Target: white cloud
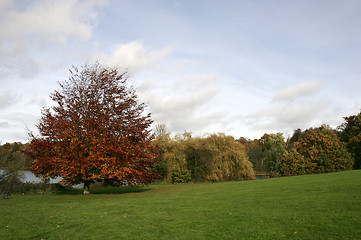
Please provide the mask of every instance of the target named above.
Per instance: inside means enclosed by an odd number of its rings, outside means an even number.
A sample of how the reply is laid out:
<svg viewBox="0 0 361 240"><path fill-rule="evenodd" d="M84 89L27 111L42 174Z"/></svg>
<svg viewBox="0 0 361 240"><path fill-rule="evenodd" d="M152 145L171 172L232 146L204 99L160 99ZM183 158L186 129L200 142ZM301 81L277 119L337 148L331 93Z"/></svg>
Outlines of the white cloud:
<svg viewBox="0 0 361 240"><path fill-rule="evenodd" d="M181 77L175 81L172 87L174 91L178 91L187 92L196 91L200 89L204 89L206 87L212 86L216 87L222 81L222 77L218 74L201 74L187 73L189 74L185 74L185 76Z"/></svg>
<svg viewBox="0 0 361 240"><path fill-rule="evenodd" d="M35 126L38 122L37 118L38 119L40 111L37 114L36 111L31 112L31 110L26 111L18 112L15 111L4 113L0 113L0 119L4 120L1 125L0 132L0 141L10 141L8 142L21 141L26 142L29 138L28 134L28 130L34 131L35 134L38 134L38 132L35 128Z"/></svg>
<svg viewBox="0 0 361 240"><path fill-rule="evenodd" d="M243 118L244 123L248 125L251 129L255 131L259 131L264 133L275 132L291 133L295 129L299 128L304 129L322 124L327 122L327 118L330 114L330 109L326 109L326 104L322 102L302 103L298 102L297 104L279 104L274 106L269 109L265 110L265 109L248 115Z"/></svg>
<svg viewBox="0 0 361 240"><path fill-rule="evenodd" d="M267 108L263 108L245 116L244 117L244 122L254 130L259 130L263 132L277 132L290 133L295 129L299 128L304 129L326 123L327 125L330 116L335 115L335 110L329 107L329 103L326 102L324 97L320 94L321 90L321 85L320 81L307 81L295 86L284 89L276 93L271 102L267 103Z"/></svg>
<svg viewBox="0 0 361 240"><path fill-rule="evenodd" d="M18 101L19 101L20 97L11 91L5 91L7 92L0 93L0 109L2 109L10 106Z"/></svg>
<svg viewBox="0 0 361 240"><path fill-rule="evenodd" d="M5 127L9 126L9 123L7 122L0 122L0 127Z"/></svg>
<svg viewBox="0 0 361 240"><path fill-rule="evenodd" d="M82 1L73 0L59 1L49 0L45 1L41 0L37 0L29 3L28 5L20 6L20 3L13 1L1 1L0 8L0 73L0 80L10 75L17 74L24 78L29 78L34 76L40 71L42 67L49 64L49 58L53 62L62 57L58 55L55 57L54 51L51 56L47 56L54 47L58 48L67 48L66 44L73 39L83 41L87 40L91 37L93 28L96 24L97 8L106 2L98 0ZM63 55L63 50L58 52Z"/></svg>
<svg viewBox="0 0 361 240"><path fill-rule="evenodd" d="M95 21L96 13L95 8L105 2L103 1L87 1L83 2L74 0L60 1L45 1L39 0L32 2L23 12L22 10L11 8L16 5L9 3L5 4L4 3L0 9L3 18L0 24L0 36L5 39L17 37L41 35L41 36L56 42L60 41L63 42L70 36L75 36L83 40L89 39L90 38Z"/></svg>
<svg viewBox="0 0 361 240"><path fill-rule="evenodd" d="M321 88L321 84L320 81L306 81L295 86L287 88L277 93L276 96L272 99L277 100L291 100L304 96L311 96L317 93L318 93Z"/></svg>
<svg viewBox="0 0 361 240"><path fill-rule="evenodd" d="M157 112L165 112L165 114L172 113L179 117L185 114L193 113L196 108L204 104L218 92L218 89L214 88L210 88L203 91L199 91L188 95L184 94L180 95L175 95L162 98L158 100L152 104L152 108Z"/></svg>
<svg viewBox="0 0 361 240"><path fill-rule="evenodd" d="M139 41L135 41L125 44L120 44L114 47L113 51L111 56L102 56L101 59L103 61L108 65L117 67L122 70L128 70L129 74L133 75L142 71L147 68L156 66L157 64L165 58L173 51L173 47L167 47L160 49L154 50L150 50L146 49L144 45Z"/></svg>
<svg viewBox="0 0 361 240"><path fill-rule="evenodd" d="M174 46L170 46L159 49L149 49L140 41L134 41L129 43L115 46L110 56L101 56L100 60L108 65L114 66L123 71L128 70L132 80L139 80L137 91L140 101L147 103L150 112L155 123L160 122L165 123L171 132L194 131L198 132L214 124L219 124L224 117L224 113L218 110L213 110L211 103L220 91L219 83L223 78L217 74L201 74L192 72L192 66L196 65L197 61L189 61L186 59L179 59L175 62L170 56L175 50Z"/></svg>
<svg viewBox="0 0 361 240"><path fill-rule="evenodd" d="M168 129L172 132L192 131L197 133L208 128L215 124L220 124L226 114L218 109L214 109L213 102L220 91L220 87L216 85L219 77L211 74L209 75L185 74L187 76L172 80L171 78L168 83L147 80L138 88L140 99L148 104L149 110L155 123L160 122L165 123Z"/></svg>

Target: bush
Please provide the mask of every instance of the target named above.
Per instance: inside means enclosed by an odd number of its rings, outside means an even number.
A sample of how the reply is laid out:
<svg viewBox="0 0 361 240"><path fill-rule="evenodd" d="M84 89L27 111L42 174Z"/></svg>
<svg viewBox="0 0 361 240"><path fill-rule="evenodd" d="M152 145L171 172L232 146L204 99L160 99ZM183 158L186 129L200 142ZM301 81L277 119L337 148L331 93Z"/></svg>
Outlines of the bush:
<svg viewBox="0 0 361 240"><path fill-rule="evenodd" d="M177 168L172 171L170 178L172 183L186 183L191 181L191 174L189 170L181 168Z"/></svg>
<svg viewBox="0 0 361 240"><path fill-rule="evenodd" d="M278 171L278 175L285 176L289 176L302 175L306 174L311 173L314 168L317 164L308 161L300 154L295 150L297 149L294 149L290 151L292 152L287 153L287 151L284 155L283 158L280 162Z"/></svg>

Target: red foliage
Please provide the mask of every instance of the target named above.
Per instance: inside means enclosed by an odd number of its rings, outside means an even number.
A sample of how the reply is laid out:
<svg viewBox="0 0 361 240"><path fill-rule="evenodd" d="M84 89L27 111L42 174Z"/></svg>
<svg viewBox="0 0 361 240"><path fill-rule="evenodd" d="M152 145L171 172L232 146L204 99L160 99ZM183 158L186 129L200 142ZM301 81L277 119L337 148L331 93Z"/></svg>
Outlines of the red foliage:
<svg viewBox="0 0 361 240"><path fill-rule="evenodd" d="M38 127L41 136L32 138L28 154L36 160L32 165L32 171L45 177L55 177L60 176L70 183L89 183L94 181L109 180L121 181L126 180L130 183L148 184L157 177L153 170L153 165L156 158L154 148L151 144L152 136L149 129L152 122L150 115L144 113L145 104L137 102L137 97L133 88L127 86L127 78L125 73L119 74L117 70L101 66L97 63L91 66L86 65L79 69L73 67L74 71L70 70L71 76L68 80L60 83L61 90L54 92L51 97L58 105L44 110Z"/></svg>

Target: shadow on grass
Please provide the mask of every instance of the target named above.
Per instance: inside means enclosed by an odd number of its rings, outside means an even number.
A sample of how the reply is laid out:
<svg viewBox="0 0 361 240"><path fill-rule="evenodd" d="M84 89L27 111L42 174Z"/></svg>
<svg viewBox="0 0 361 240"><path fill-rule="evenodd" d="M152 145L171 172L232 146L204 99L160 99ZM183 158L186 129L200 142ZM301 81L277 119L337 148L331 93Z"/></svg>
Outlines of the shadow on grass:
<svg viewBox="0 0 361 240"><path fill-rule="evenodd" d="M90 189L90 193L93 194L119 194L134 193L143 192L151 190L150 188L144 187L142 187L120 186L122 187L95 187ZM60 195L82 195L83 193L83 189L65 189L67 190L59 191L55 192L55 194Z"/></svg>
<svg viewBox="0 0 361 240"><path fill-rule="evenodd" d="M83 189L68 189L68 188L64 190L59 190L54 192L54 194L59 195L79 195L83 194Z"/></svg>
<svg viewBox="0 0 361 240"><path fill-rule="evenodd" d="M150 188L144 187L136 187L126 186L123 186L119 187L99 187L91 189L90 190L91 193L94 194L117 194L134 193L143 192L151 190Z"/></svg>

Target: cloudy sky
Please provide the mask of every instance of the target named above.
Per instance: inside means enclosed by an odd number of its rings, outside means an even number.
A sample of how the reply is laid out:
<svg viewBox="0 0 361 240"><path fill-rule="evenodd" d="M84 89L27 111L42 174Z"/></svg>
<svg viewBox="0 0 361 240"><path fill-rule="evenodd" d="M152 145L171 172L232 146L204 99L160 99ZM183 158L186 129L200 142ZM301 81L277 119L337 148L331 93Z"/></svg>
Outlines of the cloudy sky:
<svg viewBox="0 0 361 240"><path fill-rule="evenodd" d="M53 106L48 94L59 88L57 82L67 79L72 65L78 66L98 60L104 64L119 67L122 71L128 69L131 83L136 86L139 99L146 103L155 123L165 123L169 131L176 133L188 131L196 134L222 132L236 137L259 138L265 133L283 132L287 138L296 128L304 129L325 124L335 127L343 122L343 117L358 114L361 108L361 0L262 1L238 0L92 0L86 1L0 0L0 143L28 140L28 129L35 132L42 108Z"/></svg>

